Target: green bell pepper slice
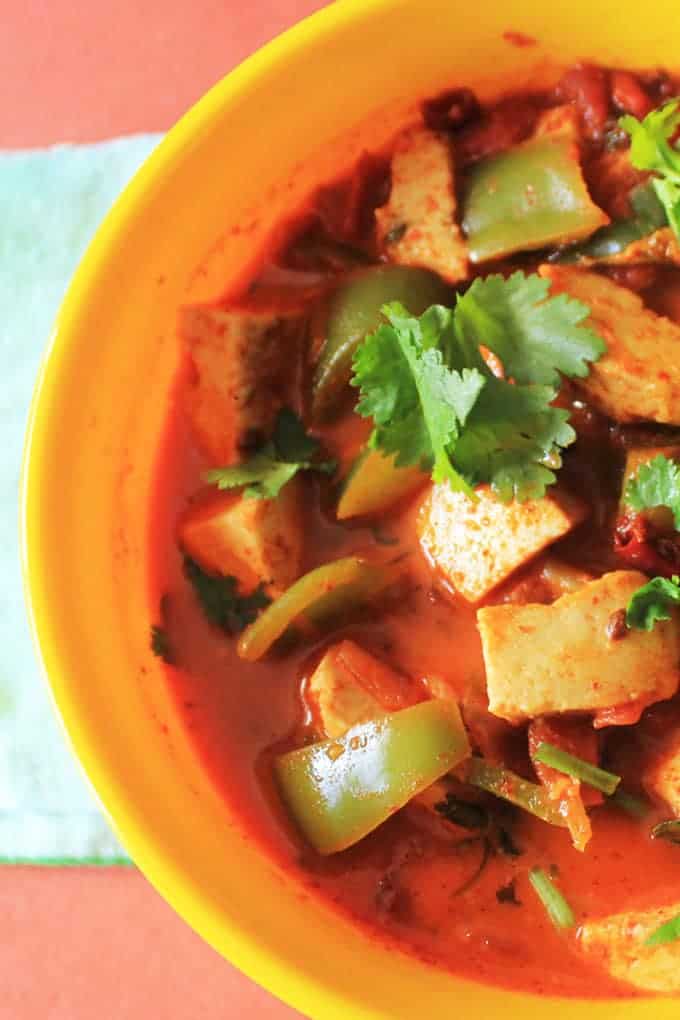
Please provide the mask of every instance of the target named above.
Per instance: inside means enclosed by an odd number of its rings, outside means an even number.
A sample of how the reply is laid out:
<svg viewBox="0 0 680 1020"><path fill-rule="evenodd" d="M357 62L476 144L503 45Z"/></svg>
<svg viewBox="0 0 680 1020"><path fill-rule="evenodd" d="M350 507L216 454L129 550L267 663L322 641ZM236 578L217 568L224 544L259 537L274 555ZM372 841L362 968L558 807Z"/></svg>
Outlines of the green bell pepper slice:
<svg viewBox="0 0 680 1020"><path fill-rule="evenodd" d="M366 335L376 329L381 321L381 307L392 301L400 301L413 315L420 315L433 304L444 304L450 301L451 291L438 276L424 269L405 266L385 264L374 266L347 278L333 294L328 310L325 340L318 359L312 385L312 415L318 421L331 417L352 374L352 358L355 350Z"/></svg>
<svg viewBox="0 0 680 1020"><path fill-rule="evenodd" d="M533 139L477 163L471 169L464 194L462 225L468 241L470 259L474 263L505 257L514 253L580 240L608 222L607 215L592 202L582 175L577 148L569 138L542 138Z"/></svg>
<svg viewBox="0 0 680 1020"><path fill-rule="evenodd" d="M397 579L401 569L397 563L370 563L358 557L350 556L323 565L302 576L282 595L268 606L242 633L237 646L239 656L248 661L255 661L262 657L293 623L300 619L321 626L334 616L360 605L381 592Z"/></svg>
<svg viewBox="0 0 680 1020"><path fill-rule="evenodd" d="M430 785L470 755L470 745L456 702L435 698L353 727L342 737L323 741L282 755L275 761L275 774L282 797L293 819L310 844L322 855L335 853L355 844Z"/></svg>
<svg viewBox="0 0 680 1020"><path fill-rule="evenodd" d="M429 476L416 466L396 467L394 455L387 456L377 450L366 448L357 456L343 484L336 512L337 520L343 520L357 516L364 516L384 512L400 500L414 493L427 481Z"/></svg>
<svg viewBox="0 0 680 1020"><path fill-rule="evenodd" d="M632 210L631 216L596 231L585 243L568 248L551 261L567 264L577 262L583 259L606 259L624 252L629 245L668 225L667 215L650 181L639 185L630 192L629 199Z"/></svg>

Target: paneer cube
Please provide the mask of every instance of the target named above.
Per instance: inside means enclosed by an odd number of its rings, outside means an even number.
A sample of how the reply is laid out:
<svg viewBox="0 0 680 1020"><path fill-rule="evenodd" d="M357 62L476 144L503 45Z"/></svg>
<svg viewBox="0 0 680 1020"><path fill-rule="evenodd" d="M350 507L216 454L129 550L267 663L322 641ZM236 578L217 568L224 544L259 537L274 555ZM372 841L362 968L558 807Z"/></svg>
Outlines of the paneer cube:
<svg viewBox="0 0 680 1020"><path fill-rule="evenodd" d="M341 735L353 726L370 720L386 712L405 708L421 699L418 695L416 685L406 677L402 676L351 640L346 640L328 649L306 685L304 697L316 728L320 735L333 738Z"/></svg>
<svg viewBox="0 0 680 1020"><path fill-rule="evenodd" d="M680 940L654 946L646 946L645 942L653 932L680 913L680 901L666 906L645 910L631 911L585 922L580 931L580 947L593 960L609 971L611 976L643 990L664 993L676 993L680 991Z"/></svg>
<svg viewBox="0 0 680 1020"><path fill-rule="evenodd" d="M391 191L388 203L376 211L377 233L380 246L391 262L430 269L452 284L468 277L467 245L456 220L457 202L452 147L445 137L420 126L405 132L398 141L391 165Z"/></svg>
<svg viewBox="0 0 680 1020"><path fill-rule="evenodd" d="M190 422L199 445L214 466L231 465L240 459L244 446L270 432L277 412L284 402L299 359L301 334L299 308L292 308L286 311L229 309L207 306L188 306L181 310L179 328L182 339L192 361L193 375L187 387L186 402Z"/></svg>
<svg viewBox="0 0 680 1020"><path fill-rule="evenodd" d="M626 607L632 594L648 580L646 576L636 571L613 571L548 605L501 605L479 609L477 616L485 663L490 712L515 723L541 715L565 712L589 712L632 705L639 706L671 697L678 688L680 649L677 619L657 623L653 631L626 630L622 636L609 625L612 617Z"/></svg>
<svg viewBox="0 0 680 1020"><path fill-rule="evenodd" d="M266 584L272 596L281 595L300 575L303 535L302 492L298 478L284 485L277 499L257 499L233 492L219 493L191 508L180 521L179 536L182 549L207 572L236 576L244 590L253 590L261 581Z"/></svg>
<svg viewBox="0 0 680 1020"><path fill-rule="evenodd" d="M680 325L648 309L636 293L599 274L571 266L541 265L538 273L551 281L551 295L565 293L589 306L592 312L587 322L605 341L608 351L591 366L588 377L573 380L589 401L605 414L622 423L647 420L680 425Z"/></svg>
<svg viewBox="0 0 680 1020"><path fill-rule="evenodd" d="M427 557L448 584L470 602L478 602L516 570L528 562L548 545L566 534L586 517L587 509L583 503L563 491L552 490L550 494L538 500L505 503L498 499L487 485L476 489L477 500L472 500L463 493L454 492L446 481L432 486L422 504L418 519L418 530L421 546Z"/></svg>

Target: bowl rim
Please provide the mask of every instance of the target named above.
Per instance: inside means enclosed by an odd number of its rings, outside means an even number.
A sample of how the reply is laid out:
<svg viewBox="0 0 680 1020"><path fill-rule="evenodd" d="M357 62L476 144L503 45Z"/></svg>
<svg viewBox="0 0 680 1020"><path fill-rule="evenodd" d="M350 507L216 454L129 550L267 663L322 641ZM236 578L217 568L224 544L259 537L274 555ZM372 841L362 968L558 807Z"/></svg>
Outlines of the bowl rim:
<svg viewBox="0 0 680 1020"><path fill-rule="evenodd" d="M230 938L228 961L280 1000L315 1017L348 1017L376 1020L386 1014L351 999L345 991L283 961L239 919L218 910L213 899L179 863L168 855L152 828L139 822L129 800L120 797L112 772L100 760L92 743L82 739L82 728L76 712L62 710L62 700L49 677L60 672L58 647L42 622L37 606L42 600L42 565L34 554L39 526L35 509L43 471L40 460L32 454L49 424L41 419L41 409L54 385L52 369L58 353L69 340L70 323L78 318L78 307L96 282L101 262L143 207L151 184L181 161L187 141L213 122L223 106L250 88L251 83L283 63L288 63L353 21L413 2L409 0L333 0L261 46L221 78L178 119L143 163L110 208L84 252L57 311L36 378L26 425L19 494L19 544L26 609L36 655L56 716L72 752L105 815L141 873L186 923L223 956L224 933ZM495 989L508 998L518 994L505 988ZM549 1007L556 1001L547 995L539 1000ZM576 1010L584 1001L576 998L569 1000ZM465 978L455 975L457 981L468 983Z"/></svg>
<svg viewBox="0 0 680 1020"><path fill-rule="evenodd" d="M140 824L129 802L119 796L114 777L98 757L95 749L82 735L80 722L49 679L61 671L57 644L42 621L42 569L39 556L34 554L39 526L35 509L43 471L40 458L33 455L48 425L42 419L42 409L54 385L52 369L61 350L68 344L71 321L78 319L78 306L97 280L100 264L145 203L150 186L181 160L187 141L213 122L224 105L248 90L252 82L307 50L355 19L395 5L395 0L335 0L290 26L243 59L204 93L167 131L112 204L80 258L55 315L35 379L25 429L19 486L19 547L24 601L35 655L57 721L81 773L102 812L138 870L173 909L208 944L253 981L290 1006L315 1016L325 1015L378 1017L374 1011L357 1008L340 989L289 966L235 917L218 911L214 902L188 872L166 854L153 829ZM220 947L226 935L230 941L228 957Z"/></svg>

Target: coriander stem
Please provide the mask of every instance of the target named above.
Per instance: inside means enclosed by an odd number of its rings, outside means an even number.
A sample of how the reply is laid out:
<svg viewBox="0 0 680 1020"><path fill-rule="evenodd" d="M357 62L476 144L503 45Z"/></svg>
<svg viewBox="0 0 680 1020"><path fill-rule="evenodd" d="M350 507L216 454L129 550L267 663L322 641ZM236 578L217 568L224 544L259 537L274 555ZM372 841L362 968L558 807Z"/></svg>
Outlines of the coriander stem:
<svg viewBox="0 0 680 1020"><path fill-rule="evenodd" d="M529 880L555 926L559 928L569 928L574 926L575 918L571 907L545 871L538 867L534 867L529 874Z"/></svg>
<svg viewBox="0 0 680 1020"><path fill-rule="evenodd" d="M550 799L545 789L537 784L526 780L502 766L495 765L477 757L472 757L463 767L460 774L462 779L471 785L486 791L517 806L548 823L562 827L567 827L567 822L560 810L558 804Z"/></svg>
<svg viewBox="0 0 680 1020"><path fill-rule="evenodd" d="M588 785L603 792L608 795L614 794L620 782L620 777L604 770L547 742L541 742L534 755L534 759L574 778L584 782Z"/></svg>

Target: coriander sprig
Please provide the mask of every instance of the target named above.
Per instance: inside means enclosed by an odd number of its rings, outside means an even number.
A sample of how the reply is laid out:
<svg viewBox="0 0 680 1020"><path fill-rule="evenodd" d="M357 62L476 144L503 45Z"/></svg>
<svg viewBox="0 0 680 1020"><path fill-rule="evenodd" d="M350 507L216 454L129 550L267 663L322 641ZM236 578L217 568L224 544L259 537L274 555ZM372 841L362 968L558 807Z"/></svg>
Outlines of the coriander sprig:
<svg viewBox="0 0 680 1020"><path fill-rule="evenodd" d="M506 279L498 275L476 280L452 309L434 305L419 317L412 316L399 304L388 304L381 309L386 322L364 340L354 355L352 384L361 391L357 412L375 422L369 444L387 454L395 454L398 466L416 465L432 473L434 481L448 480L452 487L469 493L474 485L488 482L502 500L539 498L556 479L554 470L561 465L561 451L576 439L566 410L553 406L561 376L582 377L607 348L602 339L583 323L590 311L587 306L564 295L549 297L549 280L519 271ZM509 378L497 378L481 357L481 344L499 357Z"/></svg>
<svg viewBox="0 0 680 1020"><path fill-rule="evenodd" d="M665 210L669 224L680 239L680 148L675 140L680 121L680 100L676 98L653 110L641 122L631 115L623 116L618 123L631 136L631 162L636 169L652 171L656 175L652 180L654 189Z"/></svg>

